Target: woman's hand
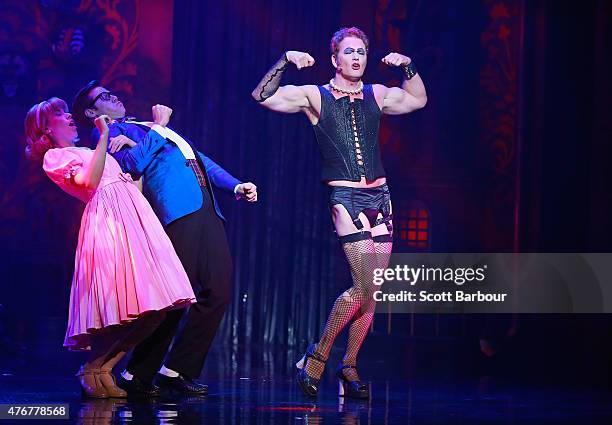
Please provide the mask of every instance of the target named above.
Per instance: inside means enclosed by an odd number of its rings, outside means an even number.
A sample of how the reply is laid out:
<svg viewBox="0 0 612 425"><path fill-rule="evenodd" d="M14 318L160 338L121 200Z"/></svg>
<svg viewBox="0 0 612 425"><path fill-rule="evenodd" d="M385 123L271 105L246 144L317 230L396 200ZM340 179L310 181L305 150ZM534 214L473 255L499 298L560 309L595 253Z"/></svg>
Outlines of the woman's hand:
<svg viewBox="0 0 612 425"><path fill-rule="evenodd" d="M111 121L110 117L107 115L101 115L94 120L94 123L100 134L100 135L104 134L108 134L109 129L108 125Z"/></svg>
<svg viewBox="0 0 612 425"><path fill-rule="evenodd" d="M74 178L75 183L90 190L95 190L99 184L104 170L109 129L108 126L111 120L107 115L101 115L94 120L95 126L100 131L100 136L92 157L88 164L81 169L81 171Z"/></svg>

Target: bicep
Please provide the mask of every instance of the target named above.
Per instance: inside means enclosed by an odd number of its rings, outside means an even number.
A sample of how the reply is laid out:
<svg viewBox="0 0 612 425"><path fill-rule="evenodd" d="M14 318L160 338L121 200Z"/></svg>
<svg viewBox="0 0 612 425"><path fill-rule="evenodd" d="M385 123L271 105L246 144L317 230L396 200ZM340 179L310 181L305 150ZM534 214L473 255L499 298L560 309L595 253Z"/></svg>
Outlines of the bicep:
<svg viewBox="0 0 612 425"><path fill-rule="evenodd" d="M409 113L421 107L420 101L415 97L406 91L398 87L392 87L390 88L385 88L386 90L384 94L382 112L391 115L396 115Z"/></svg>
<svg viewBox="0 0 612 425"><path fill-rule="evenodd" d="M277 112L292 113L299 112L303 109L309 107L309 103L306 91L300 86L287 85L279 88L274 95L262 102L262 105L272 110Z"/></svg>

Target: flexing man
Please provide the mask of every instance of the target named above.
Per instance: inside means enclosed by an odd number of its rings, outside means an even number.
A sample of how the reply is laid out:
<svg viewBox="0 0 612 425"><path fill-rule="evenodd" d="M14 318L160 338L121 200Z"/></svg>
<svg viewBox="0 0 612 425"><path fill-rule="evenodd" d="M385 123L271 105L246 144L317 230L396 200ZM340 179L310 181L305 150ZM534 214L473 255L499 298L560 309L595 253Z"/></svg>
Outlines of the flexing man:
<svg viewBox="0 0 612 425"><path fill-rule="evenodd" d="M389 87L379 84L364 85L362 79L367 63L369 43L367 37L360 29L354 27L340 29L333 35L330 46L332 63L336 73L327 85L280 86L282 76L290 63L301 69L314 65L314 59L307 53L288 50L259 83L252 95L261 105L274 111L289 113L303 112L313 126L322 157L322 179L330 188L330 205L333 223L349 263L354 284L336 299L319 342L309 346L304 356L296 365L298 383L306 395L315 397L324 367L335 338L351 320L347 350L337 374L341 384L339 394L357 398L367 398L369 394L368 386L361 382L356 367L357 355L369 328L374 312L372 272L375 267L386 267L392 248L392 221L390 197L381 160L378 138L380 114L406 114L424 107L427 99L424 85L411 58L398 53L390 53L381 60L386 64L398 68L403 74L402 87Z"/></svg>

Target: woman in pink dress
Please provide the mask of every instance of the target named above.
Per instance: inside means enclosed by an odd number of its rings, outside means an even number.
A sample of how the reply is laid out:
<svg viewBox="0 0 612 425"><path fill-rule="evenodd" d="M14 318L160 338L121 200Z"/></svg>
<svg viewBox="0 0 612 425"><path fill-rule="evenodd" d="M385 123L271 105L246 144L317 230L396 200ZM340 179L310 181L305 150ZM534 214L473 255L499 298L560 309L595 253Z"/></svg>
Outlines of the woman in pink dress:
<svg viewBox="0 0 612 425"><path fill-rule="evenodd" d="M95 150L74 146L78 131L64 101L55 97L32 106L25 119L26 153L31 159L43 161L43 168L51 180L66 192L86 203L79 233L69 307L69 316L64 346L71 350L90 350L89 358L77 374L84 394L93 397L126 397L126 392L118 387L111 371L115 364L133 347L152 332L162 320L166 309L186 307L196 300L187 276L161 224L148 203L128 174L124 174L115 160L107 153L109 117L103 116L94 121L101 134Z"/></svg>

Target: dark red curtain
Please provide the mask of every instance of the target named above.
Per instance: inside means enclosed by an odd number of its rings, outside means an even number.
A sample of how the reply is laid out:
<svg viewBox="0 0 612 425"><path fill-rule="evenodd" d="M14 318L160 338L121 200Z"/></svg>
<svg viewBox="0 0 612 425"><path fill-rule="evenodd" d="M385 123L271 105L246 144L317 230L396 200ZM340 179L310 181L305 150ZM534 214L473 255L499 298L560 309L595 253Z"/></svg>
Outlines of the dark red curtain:
<svg viewBox="0 0 612 425"><path fill-rule="evenodd" d="M246 1L208 2L187 0L176 2L173 70L175 123L205 152L241 179L255 181L260 192L258 204L236 203L226 195L222 201L228 221L227 226L235 264L235 285L234 300L219 337L226 341L256 343L264 341L295 345L304 340L314 340L328 311L329 303L350 282L333 232L326 202L326 190L319 182L318 156L312 131L304 116L275 114L260 107L249 95L258 80L286 49L309 51L318 62L314 68L301 72L291 69L286 73L285 82L300 83L325 81L332 74L327 53L329 38L339 23L339 9L324 1L304 2L268 1L263 3Z"/></svg>
<svg viewBox="0 0 612 425"><path fill-rule="evenodd" d="M612 156L612 122L611 118L612 76L612 29L609 24L612 13L612 4L607 1L589 1L581 4L541 0L524 2L524 48L522 52L521 123L520 133L522 140L520 248L525 251L562 252L609 252L611 248L612 224L612 173L608 162Z"/></svg>

